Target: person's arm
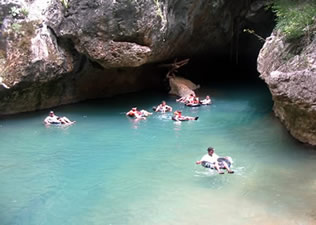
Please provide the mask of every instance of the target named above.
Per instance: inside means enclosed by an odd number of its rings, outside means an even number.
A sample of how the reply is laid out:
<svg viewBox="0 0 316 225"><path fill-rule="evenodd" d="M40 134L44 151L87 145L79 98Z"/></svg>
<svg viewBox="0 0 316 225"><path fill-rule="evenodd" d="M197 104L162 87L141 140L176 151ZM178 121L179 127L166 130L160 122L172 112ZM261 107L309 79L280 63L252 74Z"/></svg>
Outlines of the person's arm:
<svg viewBox="0 0 316 225"><path fill-rule="evenodd" d="M157 112L160 111L161 105L161 104L157 106L155 111Z"/></svg>
<svg viewBox="0 0 316 225"><path fill-rule="evenodd" d="M44 120L44 124L49 124L49 117L46 117Z"/></svg>
<svg viewBox="0 0 316 225"><path fill-rule="evenodd" d="M181 101L183 97L178 98L180 99L176 99L177 102Z"/></svg>
<svg viewBox="0 0 316 225"><path fill-rule="evenodd" d="M209 156L205 155L198 161L196 161L196 164L201 164L203 160L204 161L209 161L207 159L209 158L207 157Z"/></svg>

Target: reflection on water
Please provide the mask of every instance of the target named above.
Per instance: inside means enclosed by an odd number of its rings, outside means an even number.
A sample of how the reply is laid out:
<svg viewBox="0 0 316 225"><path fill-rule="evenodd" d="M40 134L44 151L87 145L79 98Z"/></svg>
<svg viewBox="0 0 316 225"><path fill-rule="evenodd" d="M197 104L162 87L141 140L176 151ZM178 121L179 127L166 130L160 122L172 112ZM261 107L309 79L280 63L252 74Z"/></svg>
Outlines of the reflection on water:
<svg viewBox="0 0 316 225"><path fill-rule="evenodd" d="M273 116L271 97L263 86L246 86L234 87L212 87L199 90L199 95L204 96L209 93L213 99L214 105L195 108L188 108L175 101L175 97L149 93L130 95L129 103L124 101L125 96L103 101L94 101L57 108L56 113L77 121L77 123L65 129L56 127L45 128L42 123L48 111L25 114L0 120L0 139L1 143L0 158L0 217L1 225L36 225L40 224L51 225L63 224L90 225L132 225L139 224L162 225L222 224L220 225L268 224L305 225L316 224L316 177L314 173L316 169L316 151L295 141ZM167 104L189 116L199 116L199 120L179 123L171 120L171 114L154 113L145 120L136 121L124 115L134 105L150 111L153 106L159 104L163 98ZM194 163L205 154L208 146L214 146L218 155L233 157L235 174L218 175L216 171L205 169Z"/></svg>

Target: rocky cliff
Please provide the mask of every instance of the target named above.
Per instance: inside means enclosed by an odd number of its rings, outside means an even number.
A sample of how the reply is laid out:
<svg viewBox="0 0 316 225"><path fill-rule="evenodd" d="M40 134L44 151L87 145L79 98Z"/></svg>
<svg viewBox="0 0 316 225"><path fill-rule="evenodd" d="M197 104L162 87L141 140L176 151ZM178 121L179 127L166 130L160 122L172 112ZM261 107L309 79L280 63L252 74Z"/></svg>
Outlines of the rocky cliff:
<svg viewBox="0 0 316 225"><path fill-rule="evenodd" d="M305 36L295 41L288 41L284 35L276 31L267 39L265 44L261 50L258 59L258 70L261 74L261 78L265 80L272 94L274 103L274 111L276 115L286 127L293 136L302 142L316 145L316 38L315 25Z"/></svg>
<svg viewBox="0 0 316 225"><path fill-rule="evenodd" d="M241 29L241 25L244 21L253 19L262 8L263 0L242 0L238 1L218 0L93 0L0 0L0 19L1 23L0 50L0 115L10 114L27 111L37 110L91 98L106 97L153 87L159 83L161 76L155 69L155 63L183 56L187 57L205 52L211 52L215 55L220 52L229 52L229 44Z"/></svg>

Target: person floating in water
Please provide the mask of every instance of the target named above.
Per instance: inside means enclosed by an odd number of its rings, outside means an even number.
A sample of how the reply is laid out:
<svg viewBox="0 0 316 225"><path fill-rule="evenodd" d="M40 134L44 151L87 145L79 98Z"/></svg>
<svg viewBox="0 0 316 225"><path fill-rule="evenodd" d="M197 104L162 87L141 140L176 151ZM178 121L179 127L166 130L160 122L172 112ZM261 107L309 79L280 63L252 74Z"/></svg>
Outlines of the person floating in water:
<svg viewBox="0 0 316 225"><path fill-rule="evenodd" d="M163 102L156 107L154 107L154 111L157 112L161 112L163 113L168 112L172 112L172 107L168 105L167 105L165 101L161 101Z"/></svg>
<svg viewBox="0 0 316 225"><path fill-rule="evenodd" d="M142 116L147 117L150 115L154 114L145 110L141 110L140 112Z"/></svg>
<svg viewBox="0 0 316 225"><path fill-rule="evenodd" d="M53 111L50 111L49 115L44 119L44 124L47 125L56 124L54 125L63 124L67 124L69 125L74 123L77 121L72 121L70 120L66 117L59 117L56 115L55 115Z"/></svg>
<svg viewBox="0 0 316 225"><path fill-rule="evenodd" d="M234 173L234 171L230 169L230 164L231 166L232 161L230 157L220 157L216 154L215 153L215 149L212 147L210 147L206 150L209 152L203 156L201 160L197 161L196 160L196 164L201 164L203 167L217 170L219 174L224 174L224 172L220 169L225 169L229 172L227 173Z"/></svg>
<svg viewBox="0 0 316 225"><path fill-rule="evenodd" d="M192 100L185 104L186 106L197 107L195 106L200 106L200 102L198 97L195 96Z"/></svg>
<svg viewBox="0 0 316 225"><path fill-rule="evenodd" d="M176 101L182 103L186 104L194 100L195 96L196 95L192 93L192 94L185 96L182 97L178 99L176 99Z"/></svg>
<svg viewBox="0 0 316 225"><path fill-rule="evenodd" d="M200 101L200 104L205 105L210 105L212 103L210 98L207 94L206 98Z"/></svg>
<svg viewBox="0 0 316 225"><path fill-rule="evenodd" d="M146 119L146 116L143 114L145 114L144 110L140 111L137 110L137 107L133 107L130 111L126 113L126 117L127 116L137 119ZM150 112L145 111L148 113Z"/></svg>
<svg viewBox="0 0 316 225"><path fill-rule="evenodd" d="M177 121L183 121L194 120L198 120L199 117L195 117L185 116L182 115L182 112L177 110L177 111L174 112L174 117L173 115L172 120Z"/></svg>

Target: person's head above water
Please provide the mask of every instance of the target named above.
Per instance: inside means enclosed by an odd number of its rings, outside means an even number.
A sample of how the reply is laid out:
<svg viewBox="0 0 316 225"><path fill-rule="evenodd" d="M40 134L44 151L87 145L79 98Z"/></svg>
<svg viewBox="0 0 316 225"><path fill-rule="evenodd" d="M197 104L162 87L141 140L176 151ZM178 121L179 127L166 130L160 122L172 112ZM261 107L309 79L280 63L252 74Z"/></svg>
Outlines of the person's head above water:
<svg viewBox="0 0 316 225"><path fill-rule="evenodd" d="M212 155L213 154L215 149L213 147L209 147L207 150L209 155Z"/></svg>
<svg viewBox="0 0 316 225"><path fill-rule="evenodd" d="M166 102L164 101L162 101L162 105L166 105Z"/></svg>
<svg viewBox="0 0 316 225"><path fill-rule="evenodd" d="M132 111L136 111L137 109L137 107L133 107L132 110Z"/></svg>
<svg viewBox="0 0 316 225"><path fill-rule="evenodd" d="M50 111L49 115L52 116L54 116L54 112L52 111Z"/></svg>

